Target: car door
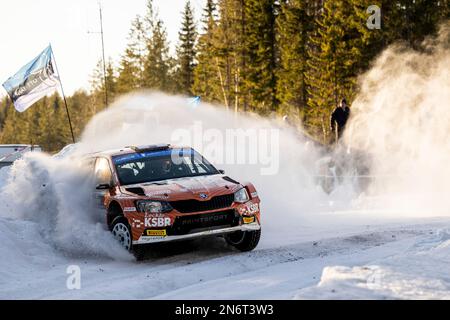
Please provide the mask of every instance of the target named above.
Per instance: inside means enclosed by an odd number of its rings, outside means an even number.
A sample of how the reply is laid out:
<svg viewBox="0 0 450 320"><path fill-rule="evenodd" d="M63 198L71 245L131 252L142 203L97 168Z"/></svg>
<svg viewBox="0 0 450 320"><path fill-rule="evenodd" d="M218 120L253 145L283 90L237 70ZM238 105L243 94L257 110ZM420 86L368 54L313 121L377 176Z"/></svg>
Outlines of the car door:
<svg viewBox="0 0 450 320"><path fill-rule="evenodd" d="M94 183L95 187L94 192L94 201L96 209L100 210L104 212L105 208L104 203L104 198L107 193L109 193L110 188L113 183L112 178L112 174L109 162L106 158L100 157L95 159L94 172Z"/></svg>

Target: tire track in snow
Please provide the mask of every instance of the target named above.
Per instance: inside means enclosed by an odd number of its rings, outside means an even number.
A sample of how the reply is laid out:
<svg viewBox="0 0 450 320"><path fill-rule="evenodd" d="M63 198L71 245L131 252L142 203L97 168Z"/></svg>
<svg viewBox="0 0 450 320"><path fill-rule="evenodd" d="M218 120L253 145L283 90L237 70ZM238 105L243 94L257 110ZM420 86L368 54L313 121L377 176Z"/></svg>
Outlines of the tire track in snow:
<svg viewBox="0 0 450 320"><path fill-rule="evenodd" d="M342 237L323 239L319 241L309 241L291 245L268 249L262 249L247 253L238 253L233 250L225 248L218 252L210 249L222 247L224 242L220 239L211 239L206 242L193 245L198 251L165 258L155 258L136 264L124 264L117 273L117 264L109 263L99 266L103 270L98 272L99 265L89 265L84 273L83 292L84 297L97 298L145 299L167 294L173 291L220 280L224 281L237 275L241 275L283 264L318 258L325 259L329 257L355 253L394 242L423 235L428 233L432 230L428 227L422 228L364 232ZM72 293L63 291L50 295L50 298L70 298ZM113 287L121 287L121 292L114 291Z"/></svg>

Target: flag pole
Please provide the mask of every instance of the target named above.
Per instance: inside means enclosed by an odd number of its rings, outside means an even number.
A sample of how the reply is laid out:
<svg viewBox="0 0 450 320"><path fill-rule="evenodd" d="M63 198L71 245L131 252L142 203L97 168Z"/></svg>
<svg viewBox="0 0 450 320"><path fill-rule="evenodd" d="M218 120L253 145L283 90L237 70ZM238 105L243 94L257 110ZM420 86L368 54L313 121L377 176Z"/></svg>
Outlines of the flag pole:
<svg viewBox="0 0 450 320"><path fill-rule="evenodd" d="M53 60L55 65L56 71L58 75L61 91L63 98L65 106L67 116L70 128L72 140L74 144L75 142L73 130L72 124L68 107L64 91L62 83L61 78L57 65L55 56L52 49Z"/></svg>

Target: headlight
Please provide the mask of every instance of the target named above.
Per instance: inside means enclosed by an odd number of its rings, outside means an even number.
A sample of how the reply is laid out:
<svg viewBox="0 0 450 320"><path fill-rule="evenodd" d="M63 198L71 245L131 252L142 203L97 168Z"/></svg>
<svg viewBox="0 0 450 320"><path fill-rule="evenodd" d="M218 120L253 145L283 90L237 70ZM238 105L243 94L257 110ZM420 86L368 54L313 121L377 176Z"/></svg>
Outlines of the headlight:
<svg viewBox="0 0 450 320"><path fill-rule="evenodd" d="M158 201L146 200L140 200L136 202L136 206L137 206L139 212L154 213L164 213L174 210L168 202L161 201L163 202Z"/></svg>
<svg viewBox="0 0 450 320"><path fill-rule="evenodd" d="M243 188L234 193L234 200L235 202L244 203L248 201L249 201L249 196L245 188Z"/></svg>

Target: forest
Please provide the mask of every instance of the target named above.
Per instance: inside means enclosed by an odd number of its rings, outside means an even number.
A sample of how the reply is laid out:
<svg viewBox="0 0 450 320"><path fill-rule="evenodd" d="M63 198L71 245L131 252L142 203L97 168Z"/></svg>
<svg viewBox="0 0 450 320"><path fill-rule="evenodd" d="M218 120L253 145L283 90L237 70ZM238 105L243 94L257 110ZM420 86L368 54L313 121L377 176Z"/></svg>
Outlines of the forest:
<svg viewBox="0 0 450 320"><path fill-rule="evenodd" d="M106 107L121 95L141 89L149 89L189 96L199 96L203 102L214 103L233 112L251 112L264 116L287 115L291 124L298 127L311 137L323 143L330 142L329 116L343 96L350 104L357 93L359 76L369 69L375 58L389 45L398 42L420 51L420 44L426 36L435 34L441 23L448 23L450 16L450 0L206 0L200 21L196 21L192 5L188 0L179 16L181 23L176 50L171 50L165 26L152 0L148 0L146 10L129 22L129 33L127 45L120 57L110 57L106 62L105 78L101 60L90 76L90 88L77 90L67 99L76 138L78 138L91 117ZM17 112L7 96L0 101L0 143L40 144L46 151L56 151L72 141L63 101L60 95L56 94L42 99L24 113ZM381 23L379 28L369 28L367 22L371 15L367 8L374 5L381 9Z"/></svg>

